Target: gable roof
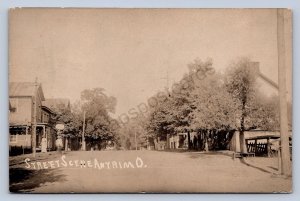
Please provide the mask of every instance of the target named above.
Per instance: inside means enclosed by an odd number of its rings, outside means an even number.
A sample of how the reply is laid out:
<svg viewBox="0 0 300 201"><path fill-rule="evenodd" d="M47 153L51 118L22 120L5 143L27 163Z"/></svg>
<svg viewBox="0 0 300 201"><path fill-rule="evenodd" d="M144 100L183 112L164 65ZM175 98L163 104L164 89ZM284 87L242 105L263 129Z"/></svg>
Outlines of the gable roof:
<svg viewBox="0 0 300 201"><path fill-rule="evenodd" d="M47 111L46 112L51 114L55 114L55 112L51 109L46 106L42 105L42 107L41 107L43 111Z"/></svg>
<svg viewBox="0 0 300 201"><path fill-rule="evenodd" d="M16 96L14 97L29 96L34 97L35 95L35 83L33 82L10 82L9 85L9 97ZM44 94L43 92L41 83L37 83L37 90L40 95L42 101L45 100Z"/></svg>
<svg viewBox="0 0 300 201"><path fill-rule="evenodd" d="M69 99L57 98L54 98L50 99L46 99L46 100L42 102L42 105L47 107L54 111L56 111L60 109L66 109L70 110L70 101Z"/></svg>

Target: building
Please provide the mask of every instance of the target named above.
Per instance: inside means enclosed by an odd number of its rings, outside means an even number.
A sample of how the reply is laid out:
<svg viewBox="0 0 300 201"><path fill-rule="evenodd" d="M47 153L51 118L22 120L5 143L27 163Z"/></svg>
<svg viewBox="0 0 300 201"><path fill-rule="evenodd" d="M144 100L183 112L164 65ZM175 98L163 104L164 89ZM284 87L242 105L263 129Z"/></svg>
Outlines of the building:
<svg viewBox="0 0 300 201"><path fill-rule="evenodd" d="M71 106L70 101L69 99L59 98L53 98L49 99L46 99L46 100L42 102L42 105L48 108L49 108L57 114L59 113L66 112L66 113L71 112ZM62 137L63 143L63 149L68 150L79 150L81 145L81 137L76 136L70 133L65 133L67 132L63 131ZM55 122L57 123L61 123L63 124L65 122Z"/></svg>
<svg viewBox="0 0 300 201"><path fill-rule="evenodd" d="M255 153L256 156L272 156L272 152L277 152L279 147L280 135L280 131L276 130L277 131L269 131L257 129L254 130L244 131L245 141L245 147L246 145L245 151L246 149L248 153ZM230 150L236 152L241 152L240 138L239 134L240 135L239 131L235 131L233 136L230 142L229 147ZM292 132L290 129L289 133L290 143L290 149L292 145Z"/></svg>
<svg viewBox="0 0 300 201"><path fill-rule="evenodd" d="M180 132L173 134L168 134L166 139L167 145L166 149L185 150L196 150L200 151L209 150L227 150L229 149L229 145L232 139L233 133L234 135L234 130L200 130L200 129L196 131L194 130L189 131L191 132Z"/></svg>
<svg viewBox="0 0 300 201"><path fill-rule="evenodd" d="M59 112L59 110L66 110L71 111L70 101L69 99L57 98L50 98L52 99L47 99L42 102L43 106L50 108L52 111Z"/></svg>
<svg viewBox="0 0 300 201"><path fill-rule="evenodd" d="M9 129L10 139L9 141L10 153L13 154L17 152L27 152L32 149L32 130L35 118L36 118L36 147L37 151L41 150L41 145L42 139L44 136L47 140L47 149L51 150L55 148L56 133L54 129L51 120L51 116L55 113L51 109L42 104L45 99L41 83L23 82L10 82L9 85L9 103L10 107L9 120ZM34 115L34 106L36 109L36 115Z"/></svg>
<svg viewBox="0 0 300 201"><path fill-rule="evenodd" d="M167 142L170 149L188 149L188 133L179 133L175 135L171 135L168 139ZM191 132L190 135L192 141L196 135L197 137L197 133L195 132Z"/></svg>

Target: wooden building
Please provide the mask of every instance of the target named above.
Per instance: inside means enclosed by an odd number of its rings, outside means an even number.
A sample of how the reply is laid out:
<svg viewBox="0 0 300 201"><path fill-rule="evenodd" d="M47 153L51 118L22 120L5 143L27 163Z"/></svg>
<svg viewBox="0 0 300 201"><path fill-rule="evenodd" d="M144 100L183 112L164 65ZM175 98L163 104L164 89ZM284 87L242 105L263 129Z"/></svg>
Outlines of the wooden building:
<svg viewBox="0 0 300 201"><path fill-rule="evenodd" d="M47 140L47 149L50 150L55 148L54 145L55 145L56 133L52 124L51 123L51 116L54 112L48 107L43 105L43 101L45 101L44 93L43 92L41 83L25 82L10 82L9 85L9 103L10 107L9 118L9 133L10 137L9 143L10 153L13 154L13 152L25 152L31 150L32 142L32 130L35 117L37 123L36 132L36 147L37 151L41 150L41 141L44 136ZM34 107L36 107L36 116L34 116ZM34 103L36 99L36 104Z"/></svg>
<svg viewBox="0 0 300 201"><path fill-rule="evenodd" d="M254 153L256 157L257 156L270 156L274 155L274 152L277 152L279 148L280 140L280 132L278 131L268 131L256 129L257 130L254 130L244 131L245 139L245 147L246 145L245 151L246 149L248 153ZM241 150L240 144L239 131L235 131L230 143L230 150L236 152L240 152ZM293 132L289 131L290 145L290 149L292 145L292 133Z"/></svg>

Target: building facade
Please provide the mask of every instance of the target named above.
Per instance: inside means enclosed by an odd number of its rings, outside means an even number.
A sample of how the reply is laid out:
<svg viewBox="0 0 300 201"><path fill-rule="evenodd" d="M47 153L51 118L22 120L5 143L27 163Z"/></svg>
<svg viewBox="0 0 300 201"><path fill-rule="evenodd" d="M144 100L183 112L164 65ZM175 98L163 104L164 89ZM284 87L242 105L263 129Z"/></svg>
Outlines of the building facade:
<svg viewBox="0 0 300 201"><path fill-rule="evenodd" d="M45 99L41 84L40 83L22 82L10 82L9 85L9 103L10 107L9 118L9 133L10 137L9 143L10 153L15 152L22 151L24 152L32 149L32 133L34 127L34 123L36 120L36 147L37 151L41 150L41 146L42 138L47 138L47 150L54 149L55 135L56 133L50 121L51 117L54 113L51 109L43 105L43 101L45 101Z"/></svg>

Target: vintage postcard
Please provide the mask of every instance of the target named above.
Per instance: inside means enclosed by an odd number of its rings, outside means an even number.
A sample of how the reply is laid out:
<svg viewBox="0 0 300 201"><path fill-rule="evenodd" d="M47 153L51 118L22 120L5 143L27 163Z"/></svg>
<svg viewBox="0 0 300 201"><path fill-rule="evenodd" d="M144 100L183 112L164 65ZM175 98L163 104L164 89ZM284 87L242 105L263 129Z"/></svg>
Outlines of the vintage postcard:
<svg viewBox="0 0 300 201"><path fill-rule="evenodd" d="M292 11L288 9L116 9L92 8L10 8L9 14L9 190L13 193L225 193L292 193Z"/></svg>

